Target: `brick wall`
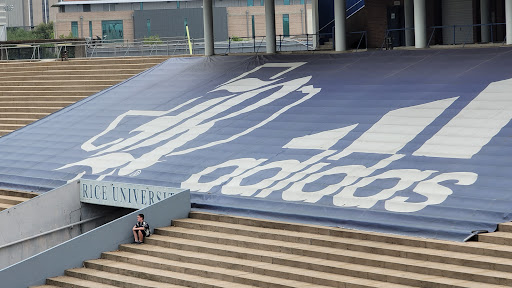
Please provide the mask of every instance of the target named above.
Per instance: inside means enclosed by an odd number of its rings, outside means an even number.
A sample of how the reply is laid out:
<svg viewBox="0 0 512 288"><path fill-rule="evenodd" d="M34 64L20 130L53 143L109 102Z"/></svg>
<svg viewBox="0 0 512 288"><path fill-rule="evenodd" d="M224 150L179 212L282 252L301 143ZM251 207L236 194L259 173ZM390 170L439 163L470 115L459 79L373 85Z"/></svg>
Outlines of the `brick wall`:
<svg viewBox="0 0 512 288"><path fill-rule="evenodd" d="M231 38L232 36L245 37L252 37L252 17L254 14L255 30L256 36L263 36L266 34L265 11L263 6L254 6L250 7L227 7L228 19L228 34ZM277 5L275 9L276 35L283 35L283 14L289 14L289 29L290 35L299 35L305 33L304 12L304 5ZM312 6L308 5L306 9L310 10Z"/></svg>

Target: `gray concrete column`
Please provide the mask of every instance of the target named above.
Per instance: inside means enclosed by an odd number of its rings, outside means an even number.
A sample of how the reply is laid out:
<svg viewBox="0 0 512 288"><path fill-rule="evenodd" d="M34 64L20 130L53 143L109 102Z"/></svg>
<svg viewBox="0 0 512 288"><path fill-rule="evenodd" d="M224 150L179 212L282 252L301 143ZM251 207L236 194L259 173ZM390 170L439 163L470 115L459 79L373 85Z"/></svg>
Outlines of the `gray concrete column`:
<svg viewBox="0 0 512 288"><path fill-rule="evenodd" d="M480 8L481 20L481 24L487 24L491 23L490 18L490 1L488 0L480 0ZM481 42L486 43L490 42L491 41L490 32L490 26L481 26Z"/></svg>
<svg viewBox="0 0 512 288"><path fill-rule="evenodd" d="M346 42L346 7L345 0L334 0L334 6L335 28L335 51L346 51L347 47Z"/></svg>
<svg viewBox="0 0 512 288"><path fill-rule="evenodd" d="M212 0L203 0L203 12L204 32L205 54L205 56L212 56L214 53L214 44L213 21L213 9Z"/></svg>
<svg viewBox="0 0 512 288"><path fill-rule="evenodd" d="M266 52L269 53L275 53L276 51L276 39L275 16L275 1L273 0L265 0L264 4L265 6L265 10L266 32Z"/></svg>
<svg viewBox="0 0 512 288"><path fill-rule="evenodd" d="M427 48L426 23L426 9L425 0L414 0L414 16L415 38L415 48Z"/></svg>
<svg viewBox="0 0 512 288"><path fill-rule="evenodd" d="M318 35L320 27L319 26L318 4L319 0L311 0L312 4L312 18L311 16L312 24L312 33L314 34L313 39L313 49L317 49L319 41L319 35Z"/></svg>
<svg viewBox="0 0 512 288"><path fill-rule="evenodd" d="M414 11L413 0L405 0L404 3L405 29L406 27L405 34L406 46L413 46L414 44Z"/></svg>
<svg viewBox="0 0 512 288"><path fill-rule="evenodd" d="M506 31L507 43L508 45L512 45L512 0L505 0L505 4L506 24Z"/></svg>

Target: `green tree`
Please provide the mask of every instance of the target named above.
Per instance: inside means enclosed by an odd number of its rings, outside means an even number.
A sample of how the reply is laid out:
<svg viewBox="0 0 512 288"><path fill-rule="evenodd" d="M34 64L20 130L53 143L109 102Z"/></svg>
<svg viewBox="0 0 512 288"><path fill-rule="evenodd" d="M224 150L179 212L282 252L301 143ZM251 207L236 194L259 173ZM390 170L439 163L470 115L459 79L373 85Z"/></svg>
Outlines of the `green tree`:
<svg viewBox="0 0 512 288"><path fill-rule="evenodd" d="M37 40L35 39L53 39L54 37L53 26L53 22L51 22L46 24L42 23L35 27L33 31L28 31L22 28L8 28L7 40L10 41Z"/></svg>

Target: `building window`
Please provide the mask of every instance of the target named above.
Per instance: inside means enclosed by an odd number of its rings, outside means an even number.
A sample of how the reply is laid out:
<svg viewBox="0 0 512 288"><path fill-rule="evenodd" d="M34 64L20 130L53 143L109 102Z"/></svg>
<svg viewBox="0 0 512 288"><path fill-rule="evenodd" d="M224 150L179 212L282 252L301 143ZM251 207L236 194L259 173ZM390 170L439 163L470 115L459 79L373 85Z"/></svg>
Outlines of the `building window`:
<svg viewBox="0 0 512 288"><path fill-rule="evenodd" d="M300 0L300 4L304 4L304 0Z"/></svg>
<svg viewBox="0 0 512 288"><path fill-rule="evenodd" d="M106 21L102 21L102 33L103 37L107 37L103 39L110 40L123 40L124 35L123 26L123 21L121 20L104 20Z"/></svg>
<svg viewBox="0 0 512 288"><path fill-rule="evenodd" d="M284 0L284 5L290 5L290 0Z"/></svg>
<svg viewBox="0 0 512 288"><path fill-rule="evenodd" d="M65 13L65 8L67 7L63 6L59 6L59 12L61 13ZM31 20L31 23L33 23L33 20ZM31 15L32 17L32 14Z"/></svg>
<svg viewBox="0 0 512 288"><path fill-rule="evenodd" d="M91 8L90 4L84 4L83 7L83 12L91 12Z"/></svg>
<svg viewBox="0 0 512 288"><path fill-rule="evenodd" d="M93 21L89 21L89 35L92 40L93 35L92 22Z"/></svg>
<svg viewBox="0 0 512 288"><path fill-rule="evenodd" d="M73 21L72 23L71 21L71 29L72 37L74 38L78 38L78 23L77 21Z"/></svg>
<svg viewBox="0 0 512 288"><path fill-rule="evenodd" d="M147 37L151 36L151 20L149 19L147 19Z"/></svg>
<svg viewBox="0 0 512 288"><path fill-rule="evenodd" d="M247 0L247 6L254 6L254 0Z"/></svg>
<svg viewBox="0 0 512 288"><path fill-rule="evenodd" d="M103 4L103 10L106 11L115 11L115 4Z"/></svg>
<svg viewBox="0 0 512 288"><path fill-rule="evenodd" d="M261 0L260 2L260 6L264 6L264 0Z"/></svg>
<svg viewBox="0 0 512 288"><path fill-rule="evenodd" d="M178 1L176 2L177 8L178 10L180 7L180 1Z"/></svg>
<svg viewBox="0 0 512 288"><path fill-rule="evenodd" d="M143 10L143 2L141 2L140 5L140 10Z"/></svg>
<svg viewBox="0 0 512 288"><path fill-rule="evenodd" d="M252 15L252 21L251 19L252 23L252 35L254 39L256 37L255 28L255 17L256 16Z"/></svg>
<svg viewBox="0 0 512 288"><path fill-rule="evenodd" d="M290 36L289 27L289 14L283 14L283 35L284 37L288 37Z"/></svg>

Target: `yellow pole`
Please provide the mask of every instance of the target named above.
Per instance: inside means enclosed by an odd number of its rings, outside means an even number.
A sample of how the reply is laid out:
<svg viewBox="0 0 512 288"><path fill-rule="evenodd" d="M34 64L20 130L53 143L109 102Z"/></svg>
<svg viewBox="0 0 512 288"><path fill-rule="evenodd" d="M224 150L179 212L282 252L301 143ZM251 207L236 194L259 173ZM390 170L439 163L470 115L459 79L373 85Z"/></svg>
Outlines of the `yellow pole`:
<svg viewBox="0 0 512 288"><path fill-rule="evenodd" d="M191 56L193 53L192 48L192 44L190 38L189 30L188 25L186 25L186 29L188 41L189 48L190 54Z"/></svg>

